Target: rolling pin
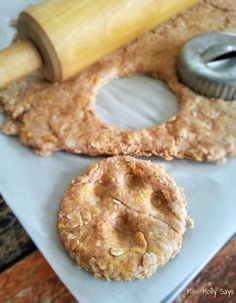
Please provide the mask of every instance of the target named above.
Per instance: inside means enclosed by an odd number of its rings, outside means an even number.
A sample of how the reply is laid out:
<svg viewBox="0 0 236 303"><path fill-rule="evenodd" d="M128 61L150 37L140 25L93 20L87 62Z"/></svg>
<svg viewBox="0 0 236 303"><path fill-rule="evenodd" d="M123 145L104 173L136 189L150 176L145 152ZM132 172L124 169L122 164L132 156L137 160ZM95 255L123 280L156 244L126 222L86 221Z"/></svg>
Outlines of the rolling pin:
<svg viewBox="0 0 236 303"><path fill-rule="evenodd" d="M197 2L196 0L81 0L47 0L35 5L31 5L19 15L17 26L20 39L9 47L0 52L0 87L4 87L10 82L27 75L34 71L39 70L46 79L55 82L63 81L72 77L81 70L124 44L156 26L182 10Z"/></svg>

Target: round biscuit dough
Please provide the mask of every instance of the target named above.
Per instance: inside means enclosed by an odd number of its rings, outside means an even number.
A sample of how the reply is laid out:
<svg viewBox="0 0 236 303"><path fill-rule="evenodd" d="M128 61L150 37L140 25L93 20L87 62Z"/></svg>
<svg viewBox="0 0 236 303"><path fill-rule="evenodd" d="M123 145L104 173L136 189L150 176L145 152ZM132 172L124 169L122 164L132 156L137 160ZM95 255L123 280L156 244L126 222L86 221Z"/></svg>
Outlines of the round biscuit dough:
<svg viewBox="0 0 236 303"><path fill-rule="evenodd" d="M76 178L67 189L62 200L58 216L58 228L63 243L66 249L78 265L91 272L97 277L103 277L107 279L122 280L129 280L149 277L159 268L163 266L180 251L183 235L186 228L187 214L184 196L182 189L178 187L172 177L166 174L160 165L126 156L116 156L101 161L97 164L91 166L83 175Z"/></svg>

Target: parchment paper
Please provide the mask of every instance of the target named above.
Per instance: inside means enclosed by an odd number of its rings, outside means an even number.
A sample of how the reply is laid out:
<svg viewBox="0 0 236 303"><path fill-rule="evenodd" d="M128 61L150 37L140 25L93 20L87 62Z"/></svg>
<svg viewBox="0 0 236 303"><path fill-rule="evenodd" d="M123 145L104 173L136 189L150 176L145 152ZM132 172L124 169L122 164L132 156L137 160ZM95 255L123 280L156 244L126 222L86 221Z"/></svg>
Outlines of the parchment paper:
<svg viewBox="0 0 236 303"><path fill-rule="evenodd" d="M189 211L195 222L195 228L185 234L181 253L149 279L131 282L109 282L94 278L91 274L77 268L65 252L58 238L56 227L56 216L60 199L68 183L76 176L82 173L88 164L101 159L75 155L60 152L46 158L40 157L32 153L30 149L20 144L18 138L8 137L0 134L0 191L7 202L55 271L68 288L81 303L111 303L115 302L156 303L165 300L172 300L177 291L181 289L181 282L184 286L216 252L236 230L236 158L231 158L225 165L205 164L197 163L185 160L164 161L156 157L148 158L153 161L163 163L168 173L172 175L180 186L184 187ZM145 77L135 77L130 79L122 79L109 84L99 92L96 107L97 113L103 120L117 126L133 128L138 127L148 127L156 123L160 123L174 114L177 109L177 103L173 94L168 91L164 85L156 80ZM14 31L7 26L10 18L15 17L20 10L33 1L13 0L0 0L0 47L7 46Z"/></svg>

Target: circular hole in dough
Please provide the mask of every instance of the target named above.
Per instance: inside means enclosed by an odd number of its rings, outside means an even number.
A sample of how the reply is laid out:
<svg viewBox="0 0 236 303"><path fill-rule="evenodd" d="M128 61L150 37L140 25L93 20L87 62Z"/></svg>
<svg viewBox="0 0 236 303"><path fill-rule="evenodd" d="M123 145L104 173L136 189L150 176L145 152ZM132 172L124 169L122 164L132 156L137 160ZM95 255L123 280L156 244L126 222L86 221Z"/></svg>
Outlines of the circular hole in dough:
<svg viewBox="0 0 236 303"><path fill-rule="evenodd" d="M104 122L112 126L124 129L135 129L148 128L165 122L177 113L178 109L178 105L176 97L174 94L163 81L147 76L132 76L132 77L115 80L104 86L98 93L95 105L95 110L99 118Z"/></svg>

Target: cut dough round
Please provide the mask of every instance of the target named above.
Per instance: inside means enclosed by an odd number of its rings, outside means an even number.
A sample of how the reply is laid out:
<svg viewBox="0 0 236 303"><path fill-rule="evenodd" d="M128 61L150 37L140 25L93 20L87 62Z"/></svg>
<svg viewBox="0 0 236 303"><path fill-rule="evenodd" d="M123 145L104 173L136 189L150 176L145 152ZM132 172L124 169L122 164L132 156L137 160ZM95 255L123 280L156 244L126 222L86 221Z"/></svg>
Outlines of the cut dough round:
<svg viewBox="0 0 236 303"><path fill-rule="evenodd" d="M164 265L180 251L183 235L186 228L187 214L184 196L182 189L178 187L172 177L166 174L164 170L160 165L126 156L117 156L103 160L89 168L85 173L74 180L66 191L62 200L58 217L58 228L65 247L77 264L91 272L97 277L103 277L116 280L128 280L149 277L159 268Z"/></svg>

